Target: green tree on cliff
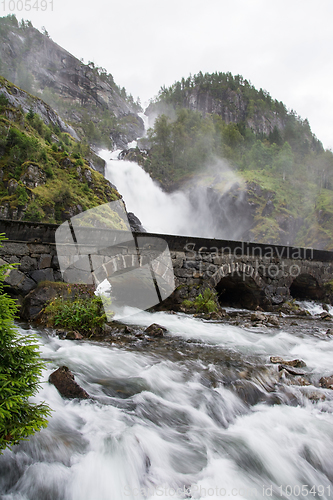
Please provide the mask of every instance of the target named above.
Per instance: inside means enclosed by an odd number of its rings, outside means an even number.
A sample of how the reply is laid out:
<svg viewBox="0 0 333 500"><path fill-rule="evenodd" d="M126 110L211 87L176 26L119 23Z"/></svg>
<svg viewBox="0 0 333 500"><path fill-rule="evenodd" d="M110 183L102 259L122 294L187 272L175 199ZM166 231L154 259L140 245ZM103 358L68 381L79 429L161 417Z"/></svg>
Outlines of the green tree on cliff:
<svg viewBox="0 0 333 500"><path fill-rule="evenodd" d="M38 347L34 338L28 335L20 336L14 325L14 320L17 310L17 306L14 300L10 298L8 294L4 293L4 282L7 271L14 267L10 265L1 265L0 270L0 452L8 446L16 444L47 425L46 417L50 410L45 404L35 404L28 400L37 393L43 364L39 356ZM5 239L3 234L0 234L0 244Z"/></svg>
<svg viewBox="0 0 333 500"><path fill-rule="evenodd" d="M278 155L275 163L275 167L278 173L282 174L283 181L285 181L287 176L292 173L292 172L294 161L293 153L291 147L288 142L285 142Z"/></svg>

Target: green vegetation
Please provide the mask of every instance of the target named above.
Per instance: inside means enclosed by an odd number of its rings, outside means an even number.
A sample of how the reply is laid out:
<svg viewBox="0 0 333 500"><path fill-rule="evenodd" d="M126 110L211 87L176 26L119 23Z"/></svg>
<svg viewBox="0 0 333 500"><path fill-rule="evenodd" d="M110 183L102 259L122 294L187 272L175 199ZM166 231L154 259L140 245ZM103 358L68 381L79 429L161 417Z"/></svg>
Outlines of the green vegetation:
<svg viewBox="0 0 333 500"><path fill-rule="evenodd" d="M148 158L144 163L145 168L162 182L175 182L191 176L214 162L214 158L226 158L233 169L238 171L263 170L274 173L275 176L286 180L299 174L325 188L333 188L333 154L329 151L324 151L322 145L311 132L308 120L303 120L292 111L288 112L282 102L275 101L265 90L256 90L249 82L239 75L234 77L229 73L204 74L200 73L167 88L163 87L155 101L150 106L148 111L160 113L149 135L151 147ZM194 94L197 100L209 98L214 100L212 113L190 109L189 99ZM228 123L221 117L231 113L233 119Z"/></svg>
<svg viewBox="0 0 333 500"><path fill-rule="evenodd" d="M182 302L182 306L188 309L195 309L196 313L201 313L208 314L213 312L217 312L219 308L217 297L217 293L209 288L206 288L201 295L201 293L193 300L186 299Z"/></svg>
<svg viewBox="0 0 333 500"><path fill-rule="evenodd" d="M74 299L61 297L58 296L51 301L45 308L43 313L47 318L48 326L52 326L64 328L74 331L78 331L87 334L91 334L95 331L101 329L104 324L107 320L104 310L102 301L100 297L93 296L87 297L78 296Z"/></svg>
<svg viewBox="0 0 333 500"><path fill-rule="evenodd" d="M256 89L239 75L233 76L229 73L204 74L200 73L167 88L163 87L155 101L148 107L148 113L157 113L158 117L149 133L148 154L136 154L136 158L143 167L168 190L187 184L212 188L223 194L237 181L239 186L234 194L244 192L254 212L254 223L251 229L251 241L279 242L281 235L296 231L298 236L293 236L293 243L302 246L317 246L333 250L333 151L323 149L322 145L312 133L308 121L302 119L293 111L289 112L282 103L272 99L266 91ZM232 117L228 123L222 119L226 116ZM197 109L193 109L193 102L197 103ZM212 112L206 112L209 105Z"/></svg>
<svg viewBox="0 0 333 500"><path fill-rule="evenodd" d="M29 402L29 398L37 393L39 386L39 381L44 365L41 361L36 338L31 335L19 335L14 325L14 319L18 308L15 301L4 292L4 281L7 271L15 267L11 265L0 266L0 450L17 443L38 431L47 425L46 417L50 414L49 408L44 404L37 404ZM0 234L0 244L5 239L3 234Z"/></svg>
<svg viewBox="0 0 333 500"><path fill-rule="evenodd" d="M58 127L47 126L38 115L31 110L25 115L21 109L10 106L4 94L0 94L0 211L8 218L47 222L60 223L74 215L83 211L120 198L119 193L111 187L101 174L90 168L85 156L90 155L91 151L86 142L76 142L69 134L61 132ZM0 83L6 85L10 83L0 77Z"/></svg>

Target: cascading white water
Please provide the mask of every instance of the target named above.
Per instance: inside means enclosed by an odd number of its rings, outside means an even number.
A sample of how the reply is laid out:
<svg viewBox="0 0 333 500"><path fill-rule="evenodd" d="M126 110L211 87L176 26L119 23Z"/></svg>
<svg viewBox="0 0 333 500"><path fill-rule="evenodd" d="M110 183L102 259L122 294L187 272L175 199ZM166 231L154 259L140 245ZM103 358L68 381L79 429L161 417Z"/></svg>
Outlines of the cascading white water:
<svg viewBox="0 0 333 500"><path fill-rule="evenodd" d="M125 337L119 345L99 342L61 340L49 331L37 330L43 358L49 362L37 401L46 401L53 410L48 427L25 442L5 451L0 457L0 499L5 500L91 500L216 499L237 497L247 499L330 499L333 493L333 390L318 388L320 377L332 375L333 338L316 326L298 330L241 327L211 322L181 314L143 312L126 320L128 328L139 334L130 344ZM150 232L213 235L206 220L206 233L198 223L186 196L181 193L170 195L164 193L136 163L108 159L111 153L105 151L103 155L108 161L107 176L124 196L128 211L134 211ZM83 401L63 399L54 386L48 383L50 372L65 364L75 375L76 380L92 397ZM295 384L269 362L270 355L303 359L313 380L310 385ZM145 338L142 329L156 322L167 328L167 337L160 339ZM312 313L322 311L318 305L306 304ZM146 193L142 199L138 193Z"/></svg>
<svg viewBox="0 0 333 500"><path fill-rule="evenodd" d="M166 194L151 177L135 162L123 160L118 160L119 150L112 152L103 150L98 153L106 162L105 177L114 184L122 195L128 212L133 212L141 221L147 232L208 237L214 236L214 229L209 216L208 209L203 202L198 208L192 205L187 194L180 191Z"/></svg>
<svg viewBox="0 0 333 500"><path fill-rule="evenodd" d="M128 320L129 325L140 324L143 328L156 321L168 328L168 340L125 348L90 342L73 342L44 334L40 339L43 357L50 362L38 400L46 400L54 411L48 427L25 443L4 452L0 459L0 494L3 500L76 500L199 499L227 497L254 498L328 498L332 495L333 445L333 399L330 390L320 390L325 399L312 402L306 397L316 388L293 386L280 379L277 366L267 365L270 355L294 356L304 359L315 378L330 373L333 350L333 340L304 333L295 336L284 330L270 330L246 329L224 324L214 324L180 314L152 313L145 312ZM60 365L68 365L79 383L93 398L83 401L62 399L56 389L47 382L48 375ZM244 382L244 369L251 373L251 388L261 395L257 403L251 406L239 397L235 388Z"/></svg>

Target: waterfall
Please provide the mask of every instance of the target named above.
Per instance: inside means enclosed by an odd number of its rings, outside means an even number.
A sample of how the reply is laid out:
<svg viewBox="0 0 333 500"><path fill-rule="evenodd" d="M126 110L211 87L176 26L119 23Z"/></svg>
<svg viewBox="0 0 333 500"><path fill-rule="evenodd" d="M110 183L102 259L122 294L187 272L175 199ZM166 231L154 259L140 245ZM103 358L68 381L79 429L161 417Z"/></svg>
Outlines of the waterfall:
<svg viewBox="0 0 333 500"><path fill-rule="evenodd" d="M53 410L47 428L0 455L0 499L8 500L167 500L239 498L250 500L288 498L294 500L333 497L333 390L320 387L320 377L332 376L333 337L326 328L330 325L313 317L323 308L307 301L306 306L313 316L287 323L279 316L280 328L251 324L250 313L246 323L231 319L241 311L229 310L230 318L215 322L180 313L146 312L125 318L104 341L59 339L54 331L19 325L20 334L35 333L46 366L40 390L33 402L45 401ZM165 194L142 168L133 162L117 160L119 152L102 151L101 155L107 160L106 176L123 195L128 210L138 216L148 231L154 232L210 236L214 234L203 202L194 207L185 193ZM88 400L64 399L48 380L51 373L63 364L71 370L79 384L90 396ZM304 360L304 375L294 375L272 363L270 356ZM144 329L153 323L161 324L167 330L163 337L151 338Z"/></svg>
<svg viewBox="0 0 333 500"><path fill-rule="evenodd" d="M147 232L182 235L211 237L213 229L209 219L207 207L202 203L200 207L194 207L191 203L188 194L180 191L169 193L164 192L161 188L140 165L132 161L118 160L119 150L112 152L103 150L98 153L106 162L105 177L114 184L122 195L128 212L133 212L141 221Z"/></svg>

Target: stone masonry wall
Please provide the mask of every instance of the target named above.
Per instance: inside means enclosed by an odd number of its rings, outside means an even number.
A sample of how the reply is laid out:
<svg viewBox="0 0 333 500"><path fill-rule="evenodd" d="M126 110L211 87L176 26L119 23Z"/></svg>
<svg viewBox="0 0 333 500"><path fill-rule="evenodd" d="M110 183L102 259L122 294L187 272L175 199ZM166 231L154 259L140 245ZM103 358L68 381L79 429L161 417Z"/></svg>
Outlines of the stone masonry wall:
<svg viewBox="0 0 333 500"><path fill-rule="evenodd" d="M0 251L0 266L7 263L18 264L17 268L11 271L6 278L5 282L9 287L11 293L24 296L37 286L40 281L62 281L58 260L56 253L56 248L55 244L47 244L20 242L3 241Z"/></svg>

